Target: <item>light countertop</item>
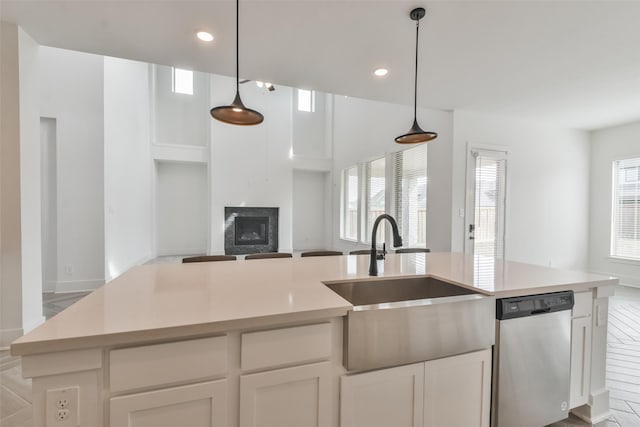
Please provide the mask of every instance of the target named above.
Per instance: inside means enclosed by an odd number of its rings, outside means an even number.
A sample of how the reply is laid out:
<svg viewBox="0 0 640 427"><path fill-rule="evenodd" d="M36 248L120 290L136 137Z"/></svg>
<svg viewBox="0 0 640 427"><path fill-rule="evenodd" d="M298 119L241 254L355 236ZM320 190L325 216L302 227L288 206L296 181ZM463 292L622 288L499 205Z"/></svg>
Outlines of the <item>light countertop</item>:
<svg viewBox="0 0 640 427"><path fill-rule="evenodd" d="M369 255L357 255L263 260L146 265L133 268L13 343L12 354L23 355L128 344L209 335L247 328L255 328L292 322L310 321L345 315L353 306L325 286L323 282L368 279ZM515 262L468 256L456 253L429 253L425 254L389 254L384 262L378 261L379 277L427 275L498 297L525 295L571 289L577 291L617 283L617 279L583 272L559 270Z"/></svg>

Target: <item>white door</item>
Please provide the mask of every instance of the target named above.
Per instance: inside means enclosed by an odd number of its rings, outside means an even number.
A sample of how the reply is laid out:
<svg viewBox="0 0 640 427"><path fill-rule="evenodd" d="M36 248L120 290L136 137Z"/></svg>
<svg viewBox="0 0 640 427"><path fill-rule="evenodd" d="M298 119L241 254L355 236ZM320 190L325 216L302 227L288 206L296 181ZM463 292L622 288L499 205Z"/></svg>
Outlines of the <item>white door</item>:
<svg viewBox="0 0 640 427"><path fill-rule="evenodd" d="M488 427L490 419L491 377L491 367L492 357L490 348L481 351L425 362L424 419L424 427Z"/></svg>
<svg viewBox="0 0 640 427"><path fill-rule="evenodd" d="M225 379L217 381L208 382L141 393L110 399L110 427L174 427L178 426L201 427L227 427L227 383Z"/></svg>
<svg viewBox="0 0 640 427"><path fill-rule="evenodd" d="M483 255L489 257L504 258L506 183L507 155L505 151L481 149L470 147L468 151L467 168L467 187L465 225L465 253L475 255Z"/></svg>
<svg viewBox="0 0 640 427"><path fill-rule="evenodd" d="M330 423L331 402L330 375L331 366L329 362L299 366L240 376L240 427L328 427Z"/></svg>
<svg viewBox="0 0 640 427"><path fill-rule="evenodd" d="M409 365L352 375L346 375L341 378L341 404L340 427L423 427L424 363Z"/></svg>

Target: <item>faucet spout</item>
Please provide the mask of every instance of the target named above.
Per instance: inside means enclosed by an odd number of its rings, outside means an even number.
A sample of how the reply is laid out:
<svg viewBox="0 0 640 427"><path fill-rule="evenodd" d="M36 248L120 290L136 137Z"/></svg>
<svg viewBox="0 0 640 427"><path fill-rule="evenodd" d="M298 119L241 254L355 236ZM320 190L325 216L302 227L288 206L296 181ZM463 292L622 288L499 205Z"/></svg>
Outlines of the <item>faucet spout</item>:
<svg viewBox="0 0 640 427"><path fill-rule="evenodd" d="M396 247L402 246L402 239L400 235L399 235L397 223L393 217L387 214L382 214L375 219L372 230L371 245L370 261L369 276L378 276L377 261L376 236L378 227L380 222L384 219L388 220L392 226L393 240L393 246ZM384 260L384 252L382 256Z"/></svg>

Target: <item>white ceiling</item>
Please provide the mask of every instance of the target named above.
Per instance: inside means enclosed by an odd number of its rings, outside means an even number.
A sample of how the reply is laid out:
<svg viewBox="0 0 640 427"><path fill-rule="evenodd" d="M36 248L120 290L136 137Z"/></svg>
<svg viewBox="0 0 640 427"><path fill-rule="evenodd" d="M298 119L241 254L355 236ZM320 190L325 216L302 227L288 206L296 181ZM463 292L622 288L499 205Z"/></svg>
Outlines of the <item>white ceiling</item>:
<svg viewBox="0 0 640 427"><path fill-rule="evenodd" d="M424 6L428 16L421 21L420 42L419 106L447 110L462 109L524 117L582 129L594 129L640 119L640 1L442 1L422 2L362 0L357 1L335 0L241 0L240 57L241 77L344 95L412 105L415 24L407 15L413 7ZM0 19L18 23L40 44L187 68L226 75L235 75L235 2L231 0L190 1L186 0L101 1L91 0L60 1L0 0ZM195 39L194 32L200 29L210 30L217 38L209 45ZM374 78L371 71L379 65L391 69L385 79Z"/></svg>

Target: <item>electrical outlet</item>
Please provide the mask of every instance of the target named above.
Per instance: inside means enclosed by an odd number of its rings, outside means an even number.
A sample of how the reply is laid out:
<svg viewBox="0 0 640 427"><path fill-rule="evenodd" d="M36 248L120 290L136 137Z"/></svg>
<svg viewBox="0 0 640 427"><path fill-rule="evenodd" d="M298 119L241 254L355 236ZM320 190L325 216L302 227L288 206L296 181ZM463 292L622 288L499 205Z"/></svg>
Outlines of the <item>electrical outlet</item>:
<svg viewBox="0 0 640 427"><path fill-rule="evenodd" d="M69 418L70 413L68 409L60 409L56 412L55 417L56 421L60 422L65 421Z"/></svg>
<svg viewBox="0 0 640 427"><path fill-rule="evenodd" d="M47 390L46 395L46 427L77 427L79 424L79 386L74 386L65 388Z"/></svg>

